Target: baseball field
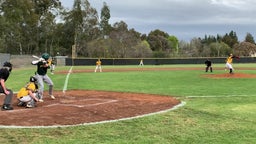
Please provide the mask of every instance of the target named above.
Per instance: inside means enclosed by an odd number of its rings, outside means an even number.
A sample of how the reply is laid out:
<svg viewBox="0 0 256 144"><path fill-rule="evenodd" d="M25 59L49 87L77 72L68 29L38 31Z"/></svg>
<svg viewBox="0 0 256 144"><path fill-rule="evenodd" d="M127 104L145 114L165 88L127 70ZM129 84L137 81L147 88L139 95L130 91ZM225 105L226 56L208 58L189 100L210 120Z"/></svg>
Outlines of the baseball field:
<svg viewBox="0 0 256 144"><path fill-rule="evenodd" d="M62 126L52 127L6 127L2 126L0 133L0 143L39 144L51 144L55 143L66 144L96 144L98 143L111 144L204 144L208 143L215 144L256 144L256 64L234 64L235 73L231 75L224 68L224 64L213 64L213 73L205 72L205 65L197 65L175 65L127 66L103 66L103 73L94 73L94 66L56 67L55 75L48 74L52 79L55 85L54 89L55 91L67 93L74 90L74 96L77 91L117 92L121 94L126 93L146 94L172 98L179 100L183 104L175 109L171 109L161 113L156 113L131 119L119 120L100 123L96 123L63 127ZM14 68L6 84L6 86L16 92L27 82L29 77L35 73L35 67L23 69L16 69ZM20 115L19 121L22 120L33 123L25 117L30 113L37 113L37 109L43 115L43 109L47 109L50 107L43 107L44 102L37 107L32 109L26 109L19 112L25 116ZM7 113L5 116L1 116L1 121L5 121L6 117L12 119L12 112L4 111L0 111L0 114ZM61 99L61 95L56 98ZM126 110L130 109L127 105ZM55 109L59 109L56 105ZM137 107L133 107L134 111ZM46 90L49 87L45 86ZM67 115L67 121L69 116Z"/></svg>

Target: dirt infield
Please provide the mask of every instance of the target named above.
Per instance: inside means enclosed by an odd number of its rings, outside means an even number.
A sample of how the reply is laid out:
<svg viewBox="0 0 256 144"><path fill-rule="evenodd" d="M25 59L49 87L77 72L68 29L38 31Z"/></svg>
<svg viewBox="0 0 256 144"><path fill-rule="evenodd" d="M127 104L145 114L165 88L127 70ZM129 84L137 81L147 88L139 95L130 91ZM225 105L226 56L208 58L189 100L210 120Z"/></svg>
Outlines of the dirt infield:
<svg viewBox="0 0 256 144"><path fill-rule="evenodd" d="M103 121L110 120L114 120L124 118L132 117L155 112L172 108L174 106L181 102L174 98L170 97L147 94L129 93L110 92L104 91L86 91L76 90L74 91L68 91L64 93L61 91L55 91L56 100L52 100L48 97L45 97L44 102L38 103L36 108L30 108L18 107L16 98L13 102L14 110L8 111L0 111L0 116L1 118L0 125L5 126L42 126L65 125L72 125ZM4 97L2 94L0 97L0 101L2 101Z"/></svg>
<svg viewBox="0 0 256 144"><path fill-rule="evenodd" d="M203 77L214 78L218 79L219 78L256 78L256 74L252 74L238 73L228 74L230 73L224 73L222 74L206 74L202 75Z"/></svg>

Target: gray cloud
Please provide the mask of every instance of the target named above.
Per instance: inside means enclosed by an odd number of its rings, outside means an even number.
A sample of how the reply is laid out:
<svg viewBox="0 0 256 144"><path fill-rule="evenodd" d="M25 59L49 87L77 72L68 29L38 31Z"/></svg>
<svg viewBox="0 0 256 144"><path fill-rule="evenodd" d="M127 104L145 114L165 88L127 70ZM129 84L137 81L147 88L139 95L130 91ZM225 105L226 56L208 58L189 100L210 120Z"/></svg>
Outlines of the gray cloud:
<svg viewBox="0 0 256 144"><path fill-rule="evenodd" d="M240 40L243 40L247 32L251 32L252 36L256 34L256 20L254 15L256 11L255 7L256 1L252 0L131 0L127 1L119 0L89 0L92 7L96 8L99 14L104 2L110 7L111 16L110 23L112 24L122 20L128 24L129 28L133 28L137 31L146 34L153 30L158 29L162 30L168 33L168 34L177 36L179 40L184 40L188 41L195 37L204 37L204 35L216 35L218 34L223 35L233 30L236 32ZM71 8L73 4L73 0L61 0L65 7Z"/></svg>

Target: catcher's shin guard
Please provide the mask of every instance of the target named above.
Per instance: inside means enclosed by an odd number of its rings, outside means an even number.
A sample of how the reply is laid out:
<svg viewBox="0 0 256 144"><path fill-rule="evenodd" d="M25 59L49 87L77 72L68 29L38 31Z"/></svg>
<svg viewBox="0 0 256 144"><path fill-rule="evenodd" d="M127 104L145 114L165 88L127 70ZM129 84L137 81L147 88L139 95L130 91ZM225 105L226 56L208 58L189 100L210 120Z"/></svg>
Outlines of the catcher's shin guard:
<svg viewBox="0 0 256 144"><path fill-rule="evenodd" d="M22 107L27 105L25 104L27 103L20 101L19 101L17 105L18 106Z"/></svg>

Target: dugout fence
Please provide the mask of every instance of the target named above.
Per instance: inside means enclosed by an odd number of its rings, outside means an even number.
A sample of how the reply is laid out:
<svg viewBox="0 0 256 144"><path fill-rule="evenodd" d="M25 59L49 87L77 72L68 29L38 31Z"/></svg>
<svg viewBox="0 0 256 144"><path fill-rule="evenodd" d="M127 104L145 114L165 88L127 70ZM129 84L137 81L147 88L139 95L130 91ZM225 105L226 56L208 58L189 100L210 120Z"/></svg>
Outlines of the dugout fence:
<svg viewBox="0 0 256 144"><path fill-rule="evenodd" d="M0 53L0 65L2 66L4 63L5 62L7 61L10 62L11 56L10 54L4 53Z"/></svg>

